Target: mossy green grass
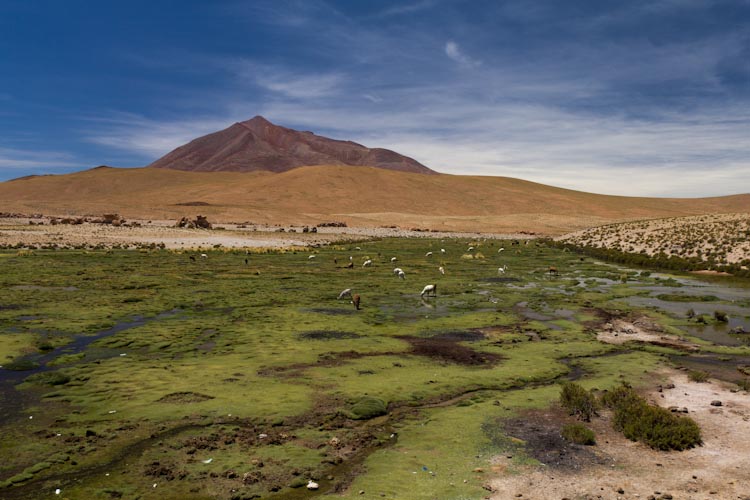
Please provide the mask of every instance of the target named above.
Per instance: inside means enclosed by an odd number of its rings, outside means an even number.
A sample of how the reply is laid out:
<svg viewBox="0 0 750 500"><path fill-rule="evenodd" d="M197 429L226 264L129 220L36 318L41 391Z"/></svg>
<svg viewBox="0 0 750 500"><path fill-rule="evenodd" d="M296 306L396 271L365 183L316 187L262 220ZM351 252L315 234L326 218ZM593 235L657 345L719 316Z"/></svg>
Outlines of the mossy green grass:
<svg viewBox="0 0 750 500"><path fill-rule="evenodd" d="M624 381L636 384L666 362L673 349L650 346L614 346L596 341L596 326L606 314L642 314L674 334L686 320L628 305L626 298L643 294L642 285L665 284L657 277L601 263L541 244L477 239L383 239L318 248L254 251L218 249L202 259L189 252L150 250L0 252L4 272L0 276L0 363L35 362L26 373L3 370L2 402L10 402L0 421L4 438L0 450L2 497L33 498L35 485L59 485L73 498L143 497L220 498L304 498L306 479L320 481L322 494L337 488L343 497L482 498L485 478L473 469L487 467L490 457L503 448L489 430L503 418L557 403L560 382L574 376L585 389L614 387ZM706 352L745 353L746 349L701 343ZM362 298L360 311L338 294L347 287ZM437 297L419 296L426 284L437 284ZM392 273L394 266L405 270L405 280ZM549 266L557 267L559 275L549 276Z"/></svg>

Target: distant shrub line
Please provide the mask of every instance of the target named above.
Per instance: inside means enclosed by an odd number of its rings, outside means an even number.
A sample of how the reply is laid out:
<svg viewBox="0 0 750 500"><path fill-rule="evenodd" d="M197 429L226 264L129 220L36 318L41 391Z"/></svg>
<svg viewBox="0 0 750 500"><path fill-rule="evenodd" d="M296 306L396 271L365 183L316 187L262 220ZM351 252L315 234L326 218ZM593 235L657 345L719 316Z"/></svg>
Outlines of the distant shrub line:
<svg viewBox="0 0 750 500"><path fill-rule="evenodd" d="M574 252L610 262L657 269L661 270L696 271L709 268L721 272L726 272L738 277L750 278L750 270L742 269L740 264L719 264L710 258L705 261L697 257L683 257L672 255L668 255L662 252L651 256L644 253L631 253L609 248L586 245L577 245L572 243L547 240L546 243L550 246Z"/></svg>

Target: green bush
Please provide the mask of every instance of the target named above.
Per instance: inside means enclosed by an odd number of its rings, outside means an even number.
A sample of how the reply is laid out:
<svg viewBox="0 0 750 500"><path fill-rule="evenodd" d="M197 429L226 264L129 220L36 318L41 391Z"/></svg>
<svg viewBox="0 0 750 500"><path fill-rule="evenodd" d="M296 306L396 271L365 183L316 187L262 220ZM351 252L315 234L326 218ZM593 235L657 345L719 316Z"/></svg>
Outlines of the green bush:
<svg viewBox="0 0 750 500"><path fill-rule="evenodd" d="M714 318L719 322L728 322L728 316L726 312L718 310L714 311Z"/></svg>
<svg viewBox="0 0 750 500"><path fill-rule="evenodd" d="M615 429L620 431L629 439L642 442L655 449L662 450L682 450L691 448L702 443L700 428L690 417L680 417L663 408L648 404L646 400L639 396L629 387L621 386L605 395L601 400L604 405L614 410L613 425Z"/></svg>
<svg viewBox="0 0 750 500"><path fill-rule="evenodd" d="M597 414L598 404L596 398L593 394L574 382L564 382L562 386L560 397L560 404L569 411L571 415L575 415L580 419L586 421L590 421L591 417Z"/></svg>
<svg viewBox="0 0 750 500"><path fill-rule="evenodd" d="M703 295L697 296L678 294L659 294L656 298L663 301L680 302L706 302L719 300L718 297L711 295Z"/></svg>
<svg viewBox="0 0 750 500"><path fill-rule="evenodd" d="M27 371L35 369L39 367L39 364L30 360L24 359L18 359L4 365L3 364L3 368L14 371Z"/></svg>
<svg viewBox="0 0 750 500"><path fill-rule="evenodd" d="M579 423L569 424L563 426L561 432L562 437L567 440L576 444L587 445L592 445L596 444L594 432L589 429L584 425Z"/></svg>
<svg viewBox="0 0 750 500"><path fill-rule="evenodd" d="M624 408L618 411L622 425L622 433L629 439L636 441L641 441L653 448L661 450L682 450L693 447L702 442L700 428L692 419L685 417L678 417L665 409L643 403Z"/></svg>
<svg viewBox="0 0 750 500"><path fill-rule="evenodd" d="M347 415L350 418L358 420L364 420L376 417L387 413L387 408L385 403L383 400L370 396L363 396L352 404Z"/></svg>
<svg viewBox="0 0 750 500"><path fill-rule="evenodd" d="M63 385L70 382L70 377L64 374L54 371L42 372L31 375L25 379L25 382L33 383L41 385Z"/></svg>
<svg viewBox="0 0 750 500"><path fill-rule="evenodd" d="M606 408L614 410L619 406L629 403L632 398L638 398L638 397L629 385L623 384L614 389L606 392L602 396L600 400L602 405Z"/></svg>
<svg viewBox="0 0 750 500"><path fill-rule="evenodd" d="M688 373L688 377L691 381L698 382L703 382L707 381L709 377L709 373L701 370L692 370Z"/></svg>

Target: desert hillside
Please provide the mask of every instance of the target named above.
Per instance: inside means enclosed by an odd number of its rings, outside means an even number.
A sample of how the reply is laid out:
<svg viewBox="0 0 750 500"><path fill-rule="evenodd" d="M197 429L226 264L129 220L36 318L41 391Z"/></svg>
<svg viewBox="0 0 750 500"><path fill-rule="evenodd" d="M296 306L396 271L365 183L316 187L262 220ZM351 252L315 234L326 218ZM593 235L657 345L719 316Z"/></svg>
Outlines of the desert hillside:
<svg viewBox="0 0 750 500"><path fill-rule="evenodd" d="M742 270L747 270L746 266L750 261L750 212L740 214L717 214L648 220L618 223L587 229L566 235L558 240L581 247L608 249L623 253L646 255L650 257L661 256L665 258L673 257L703 262L710 266L726 266L737 265Z"/></svg>
<svg viewBox="0 0 750 500"><path fill-rule="evenodd" d="M462 176L441 174L427 175L364 167L334 166L300 167L283 173L192 172L149 168L134 169L98 168L66 175L33 177L0 183L0 212L40 213L59 215L97 215L114 212L130 218L174 218L201 213L215 221L296 224L315 224L327 221L342 221L352 226L391 226L456 231L514 232L525 231L555 235L616 221L713 213L750 212L750 194L698 199L641 198L599 195L563 189L505 177Z"/></svg>

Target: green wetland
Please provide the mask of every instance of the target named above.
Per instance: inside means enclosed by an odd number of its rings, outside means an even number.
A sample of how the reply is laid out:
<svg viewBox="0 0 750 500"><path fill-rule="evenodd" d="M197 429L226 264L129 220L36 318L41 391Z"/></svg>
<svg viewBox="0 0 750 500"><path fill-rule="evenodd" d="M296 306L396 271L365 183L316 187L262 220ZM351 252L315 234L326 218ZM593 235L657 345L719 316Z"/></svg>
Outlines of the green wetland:
<svg viewBox="0 0 750 500"><path fill-rule="evenodd" d="M245 251L216 249L204 254L163 250L57 251L4 251L0 253L0 427L0 498L16 499L52 497L67 498L303 499L333 495L343 498L483 499L491 458L512 449L518 467L536 460L503 431L503 421L558 404L561 383L574 380L587 389L611 389L625 382L638 388L661 366L684 366L747 387L750 359L750 301L748 282L658 274L605 263L533 241L405 239L393 238L307 249ZM614 321L648 325L656 333L678 337L692 348L649 342L603 343L596 334ZM362 298L359 310L339 293L348 287ZM437 284L437 296L419 294L427 284ZM402 280L392 271L396 266L406 273Z"/></svg>

